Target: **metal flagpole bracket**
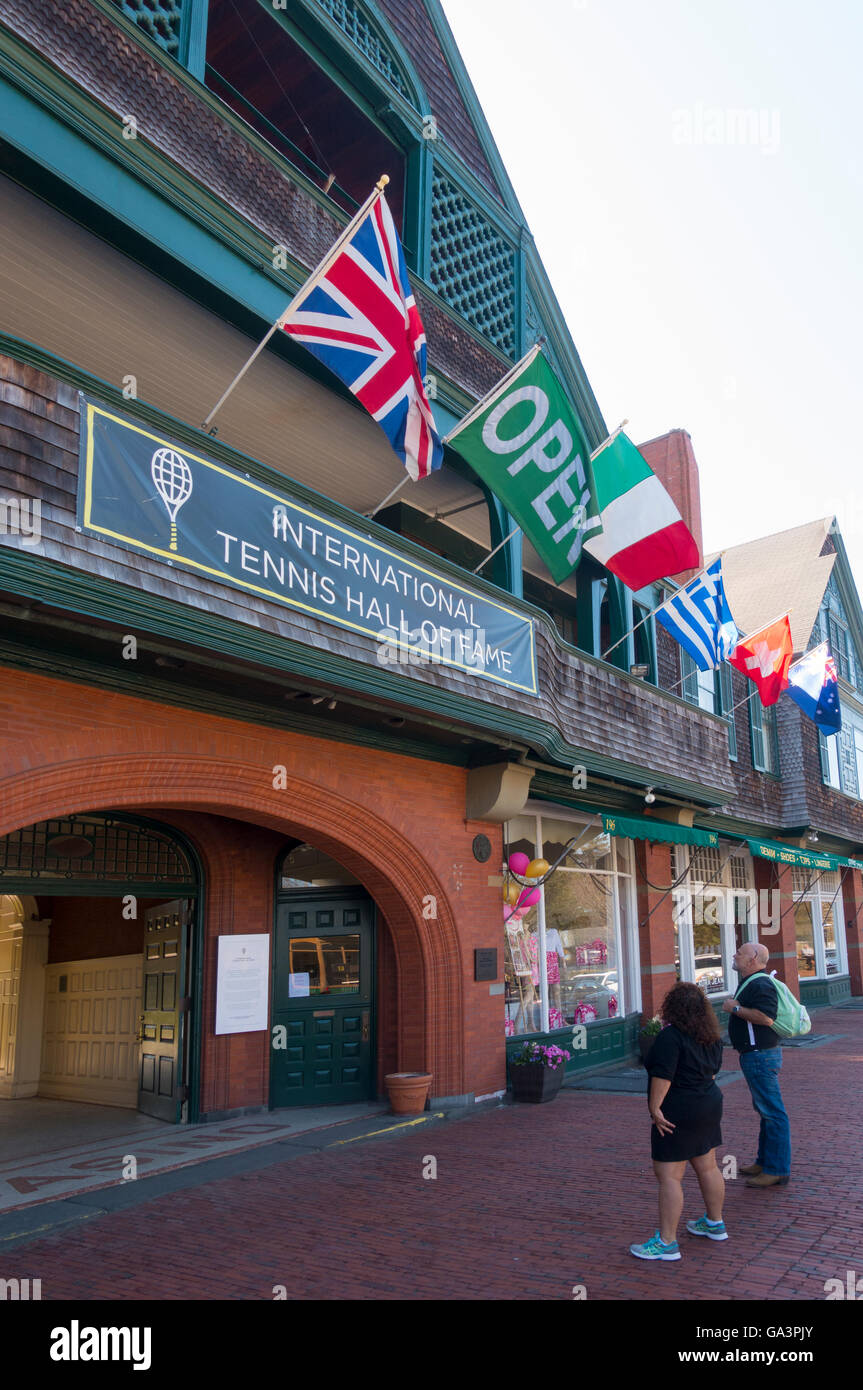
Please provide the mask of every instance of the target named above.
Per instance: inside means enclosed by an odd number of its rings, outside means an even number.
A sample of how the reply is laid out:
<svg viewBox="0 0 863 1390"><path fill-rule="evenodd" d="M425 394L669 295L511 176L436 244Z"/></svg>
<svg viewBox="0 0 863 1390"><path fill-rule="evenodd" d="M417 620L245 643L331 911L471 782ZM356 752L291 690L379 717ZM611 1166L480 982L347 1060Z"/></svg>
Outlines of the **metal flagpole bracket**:
<svg viewBox="0 0 863 1390"><path fill-rule="evenodd" d="M591 453L590 458L591 462L614 441L629 423L629 419L624 419L616 429Z"/></svg>
<svg viewBox="0 0 863 1390"><path fill-rule="evenodd" d="M409 474L406 473L402 479L384 498L372 511L363 514L368 519L373 519L377 513L383 509L386 505L408 482L413 481Z"/></svg>
<svg viewBox="0 0 863 1390"><path fill-rule="evenodd" d="M513 529L480 563L471 573L478 574L483 567L487 564L489 560L503 548L509 540L522 529L517 524Z"/></svg>

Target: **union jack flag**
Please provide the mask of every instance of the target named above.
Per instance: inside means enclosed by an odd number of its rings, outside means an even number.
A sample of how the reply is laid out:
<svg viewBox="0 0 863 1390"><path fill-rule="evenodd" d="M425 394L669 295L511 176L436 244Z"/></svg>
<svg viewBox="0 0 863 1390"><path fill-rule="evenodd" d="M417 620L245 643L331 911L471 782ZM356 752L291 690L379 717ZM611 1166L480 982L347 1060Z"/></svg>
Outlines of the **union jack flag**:
<svg viewBox="0 0 863 1390"><path fill-rule="evenodd" d="M423 326L409 282L403 251L388 205L381 193L331 259L316 272L279 320L279 326L320 360L344 382L382 428L414 481L441 467L443 448L425 391L426 341Z"/></svg>

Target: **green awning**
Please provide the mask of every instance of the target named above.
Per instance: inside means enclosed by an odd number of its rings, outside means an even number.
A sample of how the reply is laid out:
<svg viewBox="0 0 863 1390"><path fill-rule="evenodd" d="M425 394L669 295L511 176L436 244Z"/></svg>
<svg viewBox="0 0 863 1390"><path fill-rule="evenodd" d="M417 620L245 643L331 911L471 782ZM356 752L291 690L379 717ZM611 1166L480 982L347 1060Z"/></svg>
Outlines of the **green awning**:
<svg viewBox="0 0 863 1390"><path fill-rule="evenodd" d="M628 839L642 839L656 842L715 847L719 845L719 835L717 831L708 831L644 817L619 816L615 814L601 813L605 833Z"/></svg>
<svg viewBox="0 0 863 1390"><path fill-rule="evenodd" d="M861 867L853 861L839 856L813 850L806 850L782 843L748 838L746 842L752 855L774 862L793 866L817 869L823 871L832 871L842 867Z"/></svg>

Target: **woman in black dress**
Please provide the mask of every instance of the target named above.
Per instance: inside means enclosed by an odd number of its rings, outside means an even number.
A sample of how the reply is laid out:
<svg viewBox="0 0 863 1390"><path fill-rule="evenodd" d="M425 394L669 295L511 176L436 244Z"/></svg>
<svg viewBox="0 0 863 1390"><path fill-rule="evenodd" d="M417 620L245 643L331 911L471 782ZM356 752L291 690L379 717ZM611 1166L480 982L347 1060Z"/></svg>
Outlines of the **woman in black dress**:
<svg viewBox="0 0 863 1390"><path fill-rule="evenodd" d="M648 1105L653 1125L651 1132L651 1152L659 1189L659 1230L644 1244L630 1246L631 1253L642 1259L679 1260L677 1229L684 1203L682 1180L687 1161L692 1164L706 1205L705 1215L686 1224L690 1233L714 1240L728 1239L722 1217L725 1183L716 1163L715 1150L721 1143L722 1094L714 1080L721 1067L723 1050L717 1018L704 992L694 983L680 982L669 991L660 1009L664 1025L644 1061L649 1075Z"/></svg>

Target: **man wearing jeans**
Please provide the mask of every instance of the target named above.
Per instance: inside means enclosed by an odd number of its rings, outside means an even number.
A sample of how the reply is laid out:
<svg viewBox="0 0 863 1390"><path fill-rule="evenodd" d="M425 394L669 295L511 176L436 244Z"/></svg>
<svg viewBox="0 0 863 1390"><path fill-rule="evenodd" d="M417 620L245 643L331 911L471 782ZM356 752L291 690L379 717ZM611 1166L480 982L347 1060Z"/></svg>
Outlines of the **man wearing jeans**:
<svg viewBox="0 0 863 1390"><path fill-rule="evenodd" d="M771 1026L777 1015L778 995L772 980L764 975L746 985L746 979L766 969L769 958L769 951L763 944L745 943L734 953L733 966L741 982L736 997L724 1000L723 1008L729 1015L729 1039L740 1055L741 1068L749 1086L754 1107L761 1117L756 1163L738 1170L747 1176L747 1187L764 1188L788 1184L791 1158L790 1128L779 1085L779 1074L782 1064L780 1038Z"/></svg>

